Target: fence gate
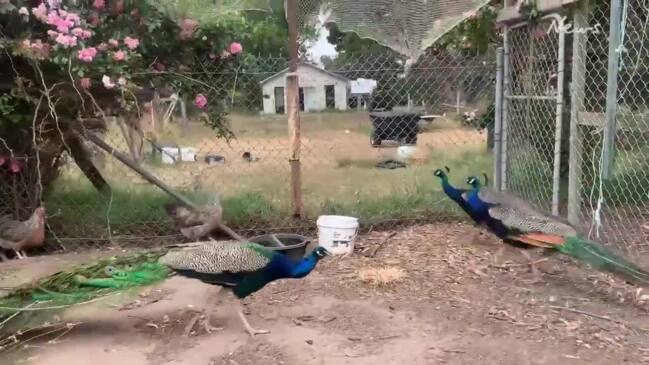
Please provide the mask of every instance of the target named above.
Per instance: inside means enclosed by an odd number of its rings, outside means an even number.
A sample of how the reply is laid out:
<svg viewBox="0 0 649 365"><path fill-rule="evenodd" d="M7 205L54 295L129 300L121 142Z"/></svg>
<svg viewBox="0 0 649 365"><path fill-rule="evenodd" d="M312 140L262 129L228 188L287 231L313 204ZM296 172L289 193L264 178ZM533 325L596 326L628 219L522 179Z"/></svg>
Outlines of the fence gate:
<svg viewBox="0 0 649 365"><path fill-rule="evenodd" d="M500 160L501 168L501 188L520 196L544 210L559 214L559 192L562 145L562 130L568 129L569 121L564 119L564 57L565 35L562 18L558 15L554 14L542 17L534 23L525 22L506 28L504 39L504 63L503 68L504 84L502 130L502 143Z"/></svg>

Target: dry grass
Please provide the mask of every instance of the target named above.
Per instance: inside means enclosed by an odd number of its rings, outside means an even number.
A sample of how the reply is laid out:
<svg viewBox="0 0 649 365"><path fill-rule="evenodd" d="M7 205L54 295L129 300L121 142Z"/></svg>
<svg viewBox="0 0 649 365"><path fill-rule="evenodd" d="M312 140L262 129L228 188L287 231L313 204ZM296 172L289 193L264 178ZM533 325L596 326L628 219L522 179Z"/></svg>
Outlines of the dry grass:
<svg viewBox="0 0 649 365"><path fill-rule="evenodd" d="M373 267L360 269L358 272L358 276L361 281L374 287L388 287L402 281L407 275L403 269L393 266L385 266L381 267Z"/></svg>

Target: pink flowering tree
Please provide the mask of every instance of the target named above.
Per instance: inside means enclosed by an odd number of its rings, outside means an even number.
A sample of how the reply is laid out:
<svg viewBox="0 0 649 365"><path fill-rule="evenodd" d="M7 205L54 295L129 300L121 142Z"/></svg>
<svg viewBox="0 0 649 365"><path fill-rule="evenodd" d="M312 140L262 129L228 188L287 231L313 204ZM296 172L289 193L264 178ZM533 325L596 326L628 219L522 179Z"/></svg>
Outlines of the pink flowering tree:
<svg viewBox="0 0 649 365"><path fill-rule="evenodd" d="M117 0L0 0L0 35L4 49L0 56L0 170L0 179L22 173L37 175L45 187L56 177L62 154L66 150L89 178L97 173L85 155L83 146L84 132L106 128L104 117L112 115L124 117L125 121L138 119L145 103L150 102L156 89L170 88L192 101L207 115L206 120L219 136L230 136L223 104L196 92L196 81L189 76L198 57L210 57L214 63L236 62L243 49L223 26L215 25L205 29L191 19L172 19L148 2ZM97 188L102 188L104 182L91 179ZM138 125L129 125L137 132Z"/></svg>

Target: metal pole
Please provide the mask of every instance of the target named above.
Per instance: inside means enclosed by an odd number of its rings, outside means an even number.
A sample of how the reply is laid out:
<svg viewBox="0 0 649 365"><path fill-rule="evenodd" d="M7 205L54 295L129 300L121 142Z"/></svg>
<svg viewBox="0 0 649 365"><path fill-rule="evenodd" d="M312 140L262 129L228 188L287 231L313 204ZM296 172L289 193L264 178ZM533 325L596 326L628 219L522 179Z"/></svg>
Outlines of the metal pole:
<svg viewBox="0 0 649 365"><path fill-rule="evenodd" d="M501 157L502 148L501 141L502 119L503 95L503 62L504 52L503 47L499 47L496 52L496 79L495 102L494 148L493 152L494 156L494 161L493 176L495 190L500 191L501 189Z"/></svg>
<svg viewBox="0 0 649 365"><path fill-rule="evenodd" d="M610 178L613 163L614 147L616 128L618 69L620 52L619 52L621 40L620 36L622 5L620 0L611 0L609 41L607 85L606 102L606 119L604 128L602 152L601 175L602 179L606 180Z"/></svg>
<svg viewBox="0 0 649 365"><path fill-rule="evenodd" d="M560 174L561 162L562 131L563 127L564 77L565 61L564 63L565 53L565 33L563 30L563 19L559 21L560 25L559 29L562 29L559 34L558 55L557 81L556 110L555 142L554 151L553 189L552 202L552 213L558 217L559 213Z"/></svg>
<svg viewBox="0 0 649 365"><path fill-rule="evenodd" d="M507 111L508 105L508 101L506 97L503 97L502 107L501 130L501 167L500 171L501 175L501 182L500 191L504 191L507 190L507 146L508 116ZM509 79L509 33L508 28L505 28L503 38L504 49L503 60L503 94L505 95L510 92Z"/></svg>
<svg viewBox="0 0 649 365"><path fill-rule="evenodd" d="M573 33L573 42L572 71L571 75L572 81L570 85L571 105L569 166L568 203L567 213L569 222L575 225L580 224L581 207L582 203L581 190L583 174L582 169L583 157L582 134L580 126L580 114L584 106L585 88L585 81L587 54L587 48L588 34L580 33ZM583 0L575 10L573 23L575 29L585 29L588 25L589 10L590 8L589 0Z"/></svg>

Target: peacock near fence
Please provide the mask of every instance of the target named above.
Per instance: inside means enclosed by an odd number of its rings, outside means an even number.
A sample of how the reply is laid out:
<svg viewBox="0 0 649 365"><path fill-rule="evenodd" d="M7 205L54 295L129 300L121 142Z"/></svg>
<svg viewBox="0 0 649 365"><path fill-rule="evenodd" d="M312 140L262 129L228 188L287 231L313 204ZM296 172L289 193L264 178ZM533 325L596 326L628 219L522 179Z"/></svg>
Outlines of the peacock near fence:
<svg viewBox="0 0 649 365"><path fill-rule="evenodd" d="M615 253L596 243L581 236L576 228L562 218L545 214L539 211L526 201L506 192L497 192L481 185L480 179L474 176L467 177L466 182L472 189L460 189L452 186L448 181L448 177L440 168L433 173L441 179L443 189L446 195L460 206L475 223L487 229L508 244L523 245L521 253L528 259L533 270L535 263L526 252L524 248L538 247L560 252L588 264L595 269L612 273L620 276L626 280L641 285L649 285L649 272L639 267L621 255Z"/></svg>

